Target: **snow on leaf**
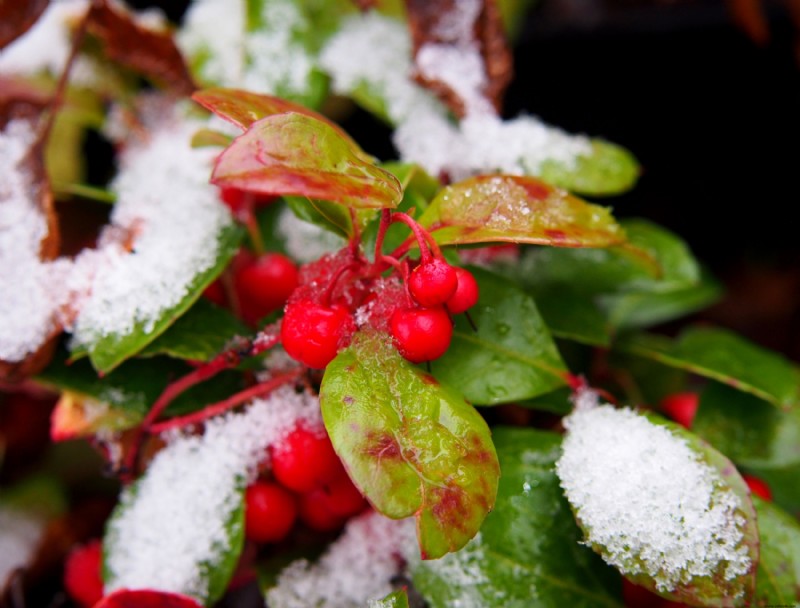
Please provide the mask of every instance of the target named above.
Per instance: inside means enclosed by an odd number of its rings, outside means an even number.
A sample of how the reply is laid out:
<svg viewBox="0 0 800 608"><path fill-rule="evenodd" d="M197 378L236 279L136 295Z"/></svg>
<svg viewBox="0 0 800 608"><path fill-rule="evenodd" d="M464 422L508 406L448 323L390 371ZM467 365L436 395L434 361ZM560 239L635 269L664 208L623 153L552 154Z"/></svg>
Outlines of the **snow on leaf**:
<svg viewBox="0 0 800 608"><path fill-rule="evenodd" d="M409 608L409 601L407 592L403 589L392 593L381 599L377 600L371 600L368 604L368 608Z"/></svg>
<svg viewBox="0 0 800 608"><path fill-rule="evenodd" d="M378 511L392 518L416 517L420 549L424 559L433 559L460 548L474 536L494 503L499 473L497 459L486 422L457 392L404 360L382 333L358 333L350 347L340 353L326 369L320 392L323 417L334 447L344 462L354 482Z"/></svg>
<svg viewBox="0 0 800 608"><path fill-rule="evenodd" d="M93 3L89 11L87 27L89 33L101 41L105 54L108 58L136 71L159 84L179 94L190 95L196 88L181 54L170 33L145 27L137 22L133 15L110 4L105 0Z"/></svg>
<svg viewBox="0 0 800 608"><path fill-rule="evenodd" d="M0 50L15 39L22 35L32 26L47 7L49 0L32 0L28 1L4 2L0 5Z"/></svg>
<svg viewBox="0 0 800 608"><path fill-rule="evenodd" d="M355 208L372 208L395 207L402 197L402 190L398 181L392 174L364 160L360 148L354 146L326 123L306 115L291 112L266 117L255 122L219 156L212 175L212 182L222 187L232 187L272 195L299 195L331 201Z"/></svg>
<svg viewBox="0 0 800 608"><path fill-rule="evenodd" d="M566 247L606 247L623 243L625 239L625 232L614 220L607 208L586 202L534 178L515 176L486 176L471 178L443 189L419 219L420 224L429 229L439 244L460 244L504 241Z"/></svg>
<svg viewBox="0 0 800 608"><path fill-rule="evenodd" d="M577 395L575 411L564 420L567 432L556 470L562 486L590 546L608 562L633 581L671 599L711 606L739 606L749 601L753 593L759 546L756 515L745 484L729 460L677 425L659 422L656 417L646 417L631 410L598 404L596 394L585 390Z"/></svg>

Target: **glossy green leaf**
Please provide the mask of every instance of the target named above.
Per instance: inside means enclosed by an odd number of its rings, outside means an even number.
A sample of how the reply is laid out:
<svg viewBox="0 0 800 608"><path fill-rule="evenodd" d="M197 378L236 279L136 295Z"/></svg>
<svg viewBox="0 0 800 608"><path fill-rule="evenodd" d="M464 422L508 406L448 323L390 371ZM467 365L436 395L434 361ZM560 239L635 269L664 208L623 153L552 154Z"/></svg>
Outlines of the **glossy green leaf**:
<svg viewBox="0 0 800 608"><path fill-rule="evenodd" d="M693 423L693 430L748 471L766 480L770 485L776 502L793 511L800 510L800 486L797 482L800 477L800 408L794 407L787 411L778 410L770 403L755 396L725 385L711 382L701 394L700 404Z"/></svg>
<svg viewBox="0 0 800 608"><path fill-rule="evenodd" d="M780 407L788 409L800 405L800 372L787 360L776 353L766 350L727 330L710 327L691 327L683 331L675 341L659 335L637 334L624 337L615 344L615 348L641 356L657 360L664 364L687 370L699 375L717 380L764 399Z"/></svg>
<svg viewBox="0 0 800 608"><path fill-rule="evenodd" d="M620 194L629 190L634 186L641 172L639 165L635 158L629 151L618 145L598 139L591 140L592 154L578 156L572 163L565 163L555 160L546 160L541 166L537 174L544 181L577 193L590 196L604 196Z"/></svg>
<svg viewBox="0 0 800 608"><path fill-rule="evenodd" d="M755 606L792 606L800 604L800 526L798 520L774 505L754 495L753 500L758 516L758 525L761 544L759 564L756 576L756 587Z"/></svg>
<svg viewBox="0 0 800 608"><path fill-rule="evenodd" d="M193 306L162 334L141 351L138 356L147 357L164 354L176 358L197 361L208 361L220 352L234 337L251 335L252 331L227 310L218 307L204 298L200 298Z"/></svg>
<svg viewBox="0 0 800 608"><path fill-rule="evenodd" d="M480 289L480 301L468 312L478 330L473 329L464 315L457 315L455 329L450 348L441 358L431 362L432 371L442 382L458 387L469 401L478 405L491 405L535 397L565 384L567 370L532 298L507 280L486 270L471 267Z"/></svg>
<svg viewBox="0 0 800 608"><path fill-rule="evenodd" d="M623 243L626 239L624 231L616 222L607 208L584 201L532 177L486 175L471 178L445 188L439 193L419 220L420 224L429 229L439 244L461 244L505 241L567 247L606 247Z"/></svg>
<svg viewBox="0 0 800 608"><path fill-rule="evenodd" d="M411 564L413 583L433 608L450 608L454 606L503 606L509 608L595 608L604 606L621 608L619 576L589 549L580 543L581 536L554 471L554 464L560 454L560 435L526 428L500 428L494 428L494 438L502 471L496 507L487 518L478 536L460 551L437 560Z"/></svg>
<svg viewBox="0 0 800 608"><path fill-rule="evenodd" d="M148 331L146 322L137 322L132 331L126 334L109 334L100 336L93 342L86 345L86 349L94 367L100 372L107 373L111 371L124 361L135 355L161 335L196 302L206 287L222 272L238 249L244 234L243 229L230 224L222 230L218 236L217 249L217 258L215 264L197 274L186 288L186 295L175 305L162 311L160 318L154 322Z"/></svg>
<svg viewBox="0 0 800 608"><path fill-rule="evenodd" d="M402 198L402 190L398 181L392 174L364 160L362 151L325 122L304 114L286 113L266 117L254 123L219 156L212 175L212 182L222 187L233 187L271 195L295 195L336 202L352 208L372 208L395 207Z"/></svg>
<svg viewBox="0 0 800 608"><path fill-rule="evenodd" d="M224 539L215 549L215 556L211 559L197 557L194 567L196 572L195 579L191 583L192 588L171 590L197 599L205 606L212 606L225 592L236 569L245 542L244 497L244 479L238 483L237 493L226 511L218 513L218 520L202 522L207 526L217 527L224 531ZM147 478L143 478L130 486L126 487L106 526L103 542L103 578L106 588L116 585L116 581L128 573L114 572L110 565L116 552L127 552L125 545L128 535L136 533L122 525L127 511L138 506L139 501L148 500L153 503L154 496L140 497L138 488ZM160 507L160 516L168 518L175 515L162 504L149 507L154 509ZM162 567L169 569L171 564L163 562ZM152 569L155 565L151 562L147 567ZM162 541L169 542L170 538Z"/></svg>
<svg viewBox="0 0 800 608"><path fill-rule="evenodd" d="M611 327L606 317L592 298L565 285L551 285L536 291L534 295L536 304L548 328L553 335L559 338L567 339L594 346L606 346L610 345Z"/></svg>
<svg viewBox="0 0 800 608"><path fill-rule="evenodd" d="M301 105L276 96L255 93L239 89L219 88L209 88L192 94L192 99L207 109L242 129L247 130L255 123L265 118L279 114L292 113L301 114L325 123L352 147L357 150L356 154L366 162L373 159L360 149L358 145L340 126L323 115Z"/></svg>
<svg viewBox="0 0 800 608"><path fill-rule="evenodd" d="M301 197L287 196L285 198L287 204L294 214L301 219L330 231L346 239L351 237L354 233L353 221L348 208L332 202Z"/></svg>
<svg viewBox="0 0 800 608"><path fill-rule="evenodd" d="M643 413L652 425L666 427L676 440L682 441L689 450L694 461L711 468L714 478L708 504L683 511L683 503L676 503L673 495L667 503L676 510L652 516L647 508L657 493L685 491L688 504L692 505L694 488L686 486L678 471L664 470L652 475L656 465L648 465L645 471L637 470L637 463L632 461L629 475L619 469L619 475L624 476L629 487L644 497L641 504L627 502L623 507L629 510L599 515L598 508L580 489L572 492L581 498L578 505L573 504L576 520L585 533L587 544L609 563L616 565L635 583L669 599L699 606L722 607L745 606L754 592L759 543L756 516L747 486L730 460L702 440L685 429L654 414ZM669 518L673 525L688 526L687 534L697 530L696 509L726 503L732 491L737 500L735 505L724 511L724 528L719 532L731 540L727 550L743 557L737 567L742 571L731 574L727 558L708 563L696 569L688 568L700 555L693 556L693 552L704 550L697 547L688 552L681 550L670 535L673 554L654 560L667 545L657 535L650 539L637 537L638 527L653 518L647 525L658 526L661 519ZM585 445L575 446L582 451L584 461L601 464L606 446L593 447L584 436ZM629 544L610 547L599 540L598 534L593 534L592 525L599 525L608 538L632 539ZM666 565L681 560L686 564L680 571L680 576ZM640 520L626 529L631 508L642 510L632 518ZM620 467L616 457L608 466ZM672 466L681 465L677 457ZM730 536L735 528L738 538ZM634 446L637 439L631 438ZM638 454L632 451L631 458Z"/></svg>
<svg viewBox="0 0 800 608"><path fill-rule="evenodd" d="M386 334L357 333L351 346L340 353L326 368L320 391L322 414L334 447L346 466L351 478L378 511L391 518L416 517L419 544L423 558L434 559L461 548L475 535L494 503L499 473L497 459L486 422L458 392L413 366L400 356Z"/></svg>
<svg viewBox="0 0 800 608"><path fill-rule="evenodd" d="M409 608L409 603L408 596L405 590L400 590L390 594L384 598L380 599L381 600L370 601L368 608Z"/></svg>

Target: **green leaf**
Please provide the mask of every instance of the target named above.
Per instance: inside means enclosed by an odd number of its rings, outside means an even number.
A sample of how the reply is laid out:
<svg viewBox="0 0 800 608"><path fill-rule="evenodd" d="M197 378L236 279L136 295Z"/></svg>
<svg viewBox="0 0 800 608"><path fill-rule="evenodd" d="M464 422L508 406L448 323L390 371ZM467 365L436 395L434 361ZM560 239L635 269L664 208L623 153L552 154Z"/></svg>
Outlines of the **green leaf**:
<svg viewBox="0 0 800 608"><path fill-rule="evenodd" d="M384 598L379 600L370 601L368 608L409 608L409 603L408 596L405 590L400 590L390 594Z"/></svg>
<svg viewBox="0 0 800 608"><path fill-rule="evenodd" d="M424 559L433 559L460 548L476 534L486 515L494 505L499 469L489 430L484 420L456 391L405 361L382 333L357 333L351 346L340 353L326 369L320 391L323 418L336 451L344 462L353 481L380 513L396 519L415 515L421 553Z"/></svg>
<svg viewBox="0 0 800 608"><path fill-rule="evenodd" d="M594 608L602 606L621 607L619 576L590 550L580 543L581 536L554 472L554 463L560 455L560 435L526 428L500 428L494 428L494 437L502 472L495 509L488 516L478 536L462 550L438 560L412 564L413 583L433 608L450 608L454 606L503 606L507 608Z"/></svg>
<svg viewBox="0 0 800 608"><path fill-rule="evenodd" d="M354 233L353 223L348 208L338 204L327 201L290 196L285 197L288 206L297 217L312 224L319 226L336 234L346 239L350 238Z"/></svg>
<svg viewBox="0 0 800 608"><path fill-rule="evenodd" d="M615 343L615 348L641 356L657 360L666 365L677 367L730 385L766 400L779 407L787 409L800 406L800 373L789 361L777 354L762 348L727 330L710 327L690 327L682 332L675 341L662 336L643 334L636 334L624 337Z"/></svg>
<svg viewBox="0 0 800 608"><path fill-rule="evenodd" d="M186 288L186 294L180 302L162 312L160 318L153 323L151 329L146 330L147 322L137 322L132 331L124 335L116 334L101 335L94 341L86 345L90 360L96 369L102 373L109 373L125 360L135 355L161 335L181 316L191 307L200 296L205 288L221 273L238 249L244 233L243 229L231 224L222 230L218 236L216 264L198 273Z"/></svg>
<svg viewBox="0 0 800 608"><path fill-rule="evenodd" d="M552 285L536 291L534 295L536 303L548 328L553 335L559 338L567 339L590 345L607 347L610 343L611 331L610 325L606 317L592 299L586 295L565 285Z"/></svg>
<svg viewBox="0 0 800 608"><path fill-rule="evenodd" d="M430 363L433 373L442 382L458 387L470 402L480 405L491 405L535 397L565 384L567 370L538 311L533 299L504 278L479 268L471 268L480 288L480 301L468 312L478 330L473 330L464 315L457 315L452 344L444 356Z"/></svg>
<svg viewBox="0 0 800 608"><path fill-rule="evenodd" d="M598 139L591 140L592 152L589 156L578 156L572 163L566 163L555 160L548 160L543 162L537 174L544 181L577 193L590 196L606 196L620 194L629 190L634 186L640 174L640 168L634 156L621 146Z"/></svg>
<svg viewBox="0 0 800 608"><path fill-rule="evenodd" d="M669 599L699 606L745 606L752 597L758 560L758 533L755 513L747 486L730 460L681 426L649 413L642 415L608 406L594 409L579 406L565 424L568 431L557 470L588 545L633 582ZM608 494L608 483L612 477L620 477L621 489ZM720 553L708 552L705 542L719 542ZM682 470L697 465L703 468L684 476ZM601 439L601 432L609 433L612 426L619 430ZM671 440L657 427L664 427L672 435ZM708 522L702 523L704 514L708 515Z"/></svg>
<svg viewBox="0 0 800 608"><path fill-rule="evenodd" d="M359 157L366 162L372 161L372 157L361 151L358 145L338 124L324 116L302 105L275 96L260 94L238 89L216 88L209 88L192 94L192 99L207 109L242 129L247 130L255 123L265 118L280 114L290 113L301 114L325 123L352 147L358 150Z"/></svg>
<svg viewBox="0 0 800 608"><path fill-rule="evenodd" d="M364 160L363 152L326 123L304 114L288 113L269 116L254 123L218 157L212 176L212 182L222 187L233 187L270 195L295 195L331 201L353 208L372 208L395 207L402 198L402 190L398 181L392 174Z"/></svg>
<svg viewBox="0 0 800 608"><path fill-rule="evenodd" d="M766 480L770 485L776 502L793 511L800 509L800 485L796 484L800 476L800 408L794 407L787 411L778 410L772 404L753 395L719 383L711 382L702 392L699 407L693 423L692 430L749 471Z"/></svg>
<svg viewBox="0 0 800 608"><path fill-rule="evenodd" d="M753 500L758 517L758 524L760 539L760 556L756 579L756 587L755 606L790 606L800 604L800 526L797 520L781 509L772 504L754 496Z"/></svg>
<svg viewBox="0 0 800 608"><path fill-rule="evenodd" d="M584 201L532 177L486 175L471 178L445 188L439 193L418 221L422 226L428 228L439 243L445 245L503 241L567 247L606 247L622 243L626 240L624 231L614 220L607 208Z"/></svg>
<svg viewBox="0 0 800 608"><path fill-rule="evenodd" d="M236 495L224 512L217 513L218 519L211 521L203 521L203 525L221 529L224 537L215 544L213 558L197 557L193 566L196 573L191 581L183 581L187 588L170 590L195 598L205 606L211 606L224 594L235 571L244 545L245 522L244 517L244 478L237 483ZM175 517L175 513L169 507L169 498L165 497L161 505L152 504L157 500L152 493L140 497L140 487L147 482L148 470L143 478L125 489L107 524L103 544L103 577L106 588L114 587L120 578L124 578L128 573L114 571L112 566L117 555L128 555L126 543L130 541L132 535L144 533L131 528L125 521L132 509L142 510L141 501L148 501L150 509L158 509L159 516L166 518ZM157 565L150 561L145 568L152 571ZM168 569L174 564L162 563L161 567ZM123 562L131 560L129 556L123 558ZM169 543L170 538L158 540ZM178 528L185 524L175 522ZM185 562L179 566L186 568ZM174 482L180 484L179 479Z"/></svg>
<svg viewBox="0 0 800 608"><path fill-rule="evenodd" d="M246 336L253 332L228 311L216 306L204 298L199 298L193 306L162 334L138 353L141 358L164 354L176 358L197 361L208 361L220 352L235 336Z"/></svg>

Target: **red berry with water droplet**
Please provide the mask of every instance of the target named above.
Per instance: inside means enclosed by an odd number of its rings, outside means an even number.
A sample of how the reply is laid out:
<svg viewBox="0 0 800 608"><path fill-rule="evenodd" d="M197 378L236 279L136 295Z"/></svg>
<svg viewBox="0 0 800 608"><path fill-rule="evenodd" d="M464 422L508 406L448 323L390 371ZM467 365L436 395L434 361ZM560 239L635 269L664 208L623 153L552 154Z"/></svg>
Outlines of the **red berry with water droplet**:
<svg viewBox="0 0 800 608"><path fill-rule="evenodd" d="M245 534L248 539L261 543L278 542L282 540L289 534L297 518L297 501L294 495L281 485L273 482L256 482L247 487L245 494Z"/></svg>
<svg viewBox="0 0 800 608"><path fill-rule="evenodd" d="M459 314L464 312L476 304L479 298L479 288L477 282L471 272L463 268L455 268L457 276L457 287L455 293L446 301L446 307L451 314Z"/></svg>
<svg viewBox="0 0 800 608"><path fill-rule="evenodd" d="M317 432L299 425L281 441L271 447L270 451L272 459L272 471L276 480L287 488L300 493L305 493L329 483L344 473L342 464L335 452L328 436L323 430Z"/></svg>
<svg viewBox="0 0 800 608"><path fill-rule="evenodd" d="M455 268L442 259L434 258L426 262L423 262L412 271L408 281L409 291L416 302L424 307L434 307L445 303L456 291L458 279Z"/></svg>
<svg viewBox="0 0 800 608"><path fill-rule="evenodd" d="M294 359L312 368L319 369L325 368L336 355L345 338L354 331L355 325L352 315L346 308L340 305L327 306L308 300L299 300L288 305L281 326L281 341L286 352Z"/></svg>
<svg viewBox="0 0 800 608"><path fill-rule="evenodd" d="M390 332L393 338L395 345L404 358L414 363L419 363L436 359L445 353L449 347L453 331L452 322L449 315L443 306L431 308L399 308L395 310L390 319Z"/></svg>

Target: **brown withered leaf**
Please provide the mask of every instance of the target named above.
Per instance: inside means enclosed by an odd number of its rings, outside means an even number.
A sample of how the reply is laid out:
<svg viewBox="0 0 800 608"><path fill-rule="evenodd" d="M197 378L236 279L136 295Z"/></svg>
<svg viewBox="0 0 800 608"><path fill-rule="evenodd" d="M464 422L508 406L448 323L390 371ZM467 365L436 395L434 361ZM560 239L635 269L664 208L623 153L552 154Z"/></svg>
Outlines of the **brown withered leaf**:
<svg viewBox="0 0 800 608"><path fill-rule="evenodd" d="M25 157L23 166L19 168L27 175L28 185L27 196L38 208L46 219L48 228L46 236L41 240L38 255L41 260L52 260L58 255L60 243L58 222L52 193L45 169L43 142L37 139L32 145ZM33 130L40 125L41 113L48 101L41 92L18 81L3 79L0 84L0 130L4 129L11 120L28 120ZM35 352L31 353L23 360L16 362L0 361L0 381L16 382L37 373L47 365L52 357L61 328L54 322L51 333ZM0 198L0 206L5 202Z"/></svg>
<svg viewBox="0 0 800 608"><path fill-rule="evenodd" d="M478 45L486 77L486 83L481 92L499 114L504 93L512 78L513 66L512 55L508 45L497 0L406 0L406 4L415 60L425 44L449 45L456 49L466 49L474 44ZM418 68L414 77L421 84L433 92L460 118L466 114L466 103L454 88L442 80L425 77ZM470 12L475 12L470 24Z"/></svg>
<svg viewBox="0 0 800 608"><path fill-rule="evenodd" d="M181 95L190 95L197 88L181 53L169 32L161 32L145 28L137 24L131 15L114 8L104 1L94 3L89 13L87 27L89 33L100 40L108 58L147 77L159 85Z"/></svg>
<svg viewBox="0 0 800 608"><path fill-rule="evenodd" d="M33 25L48 6L50 0L0 0L0 50L22 35Z"/></svg>

